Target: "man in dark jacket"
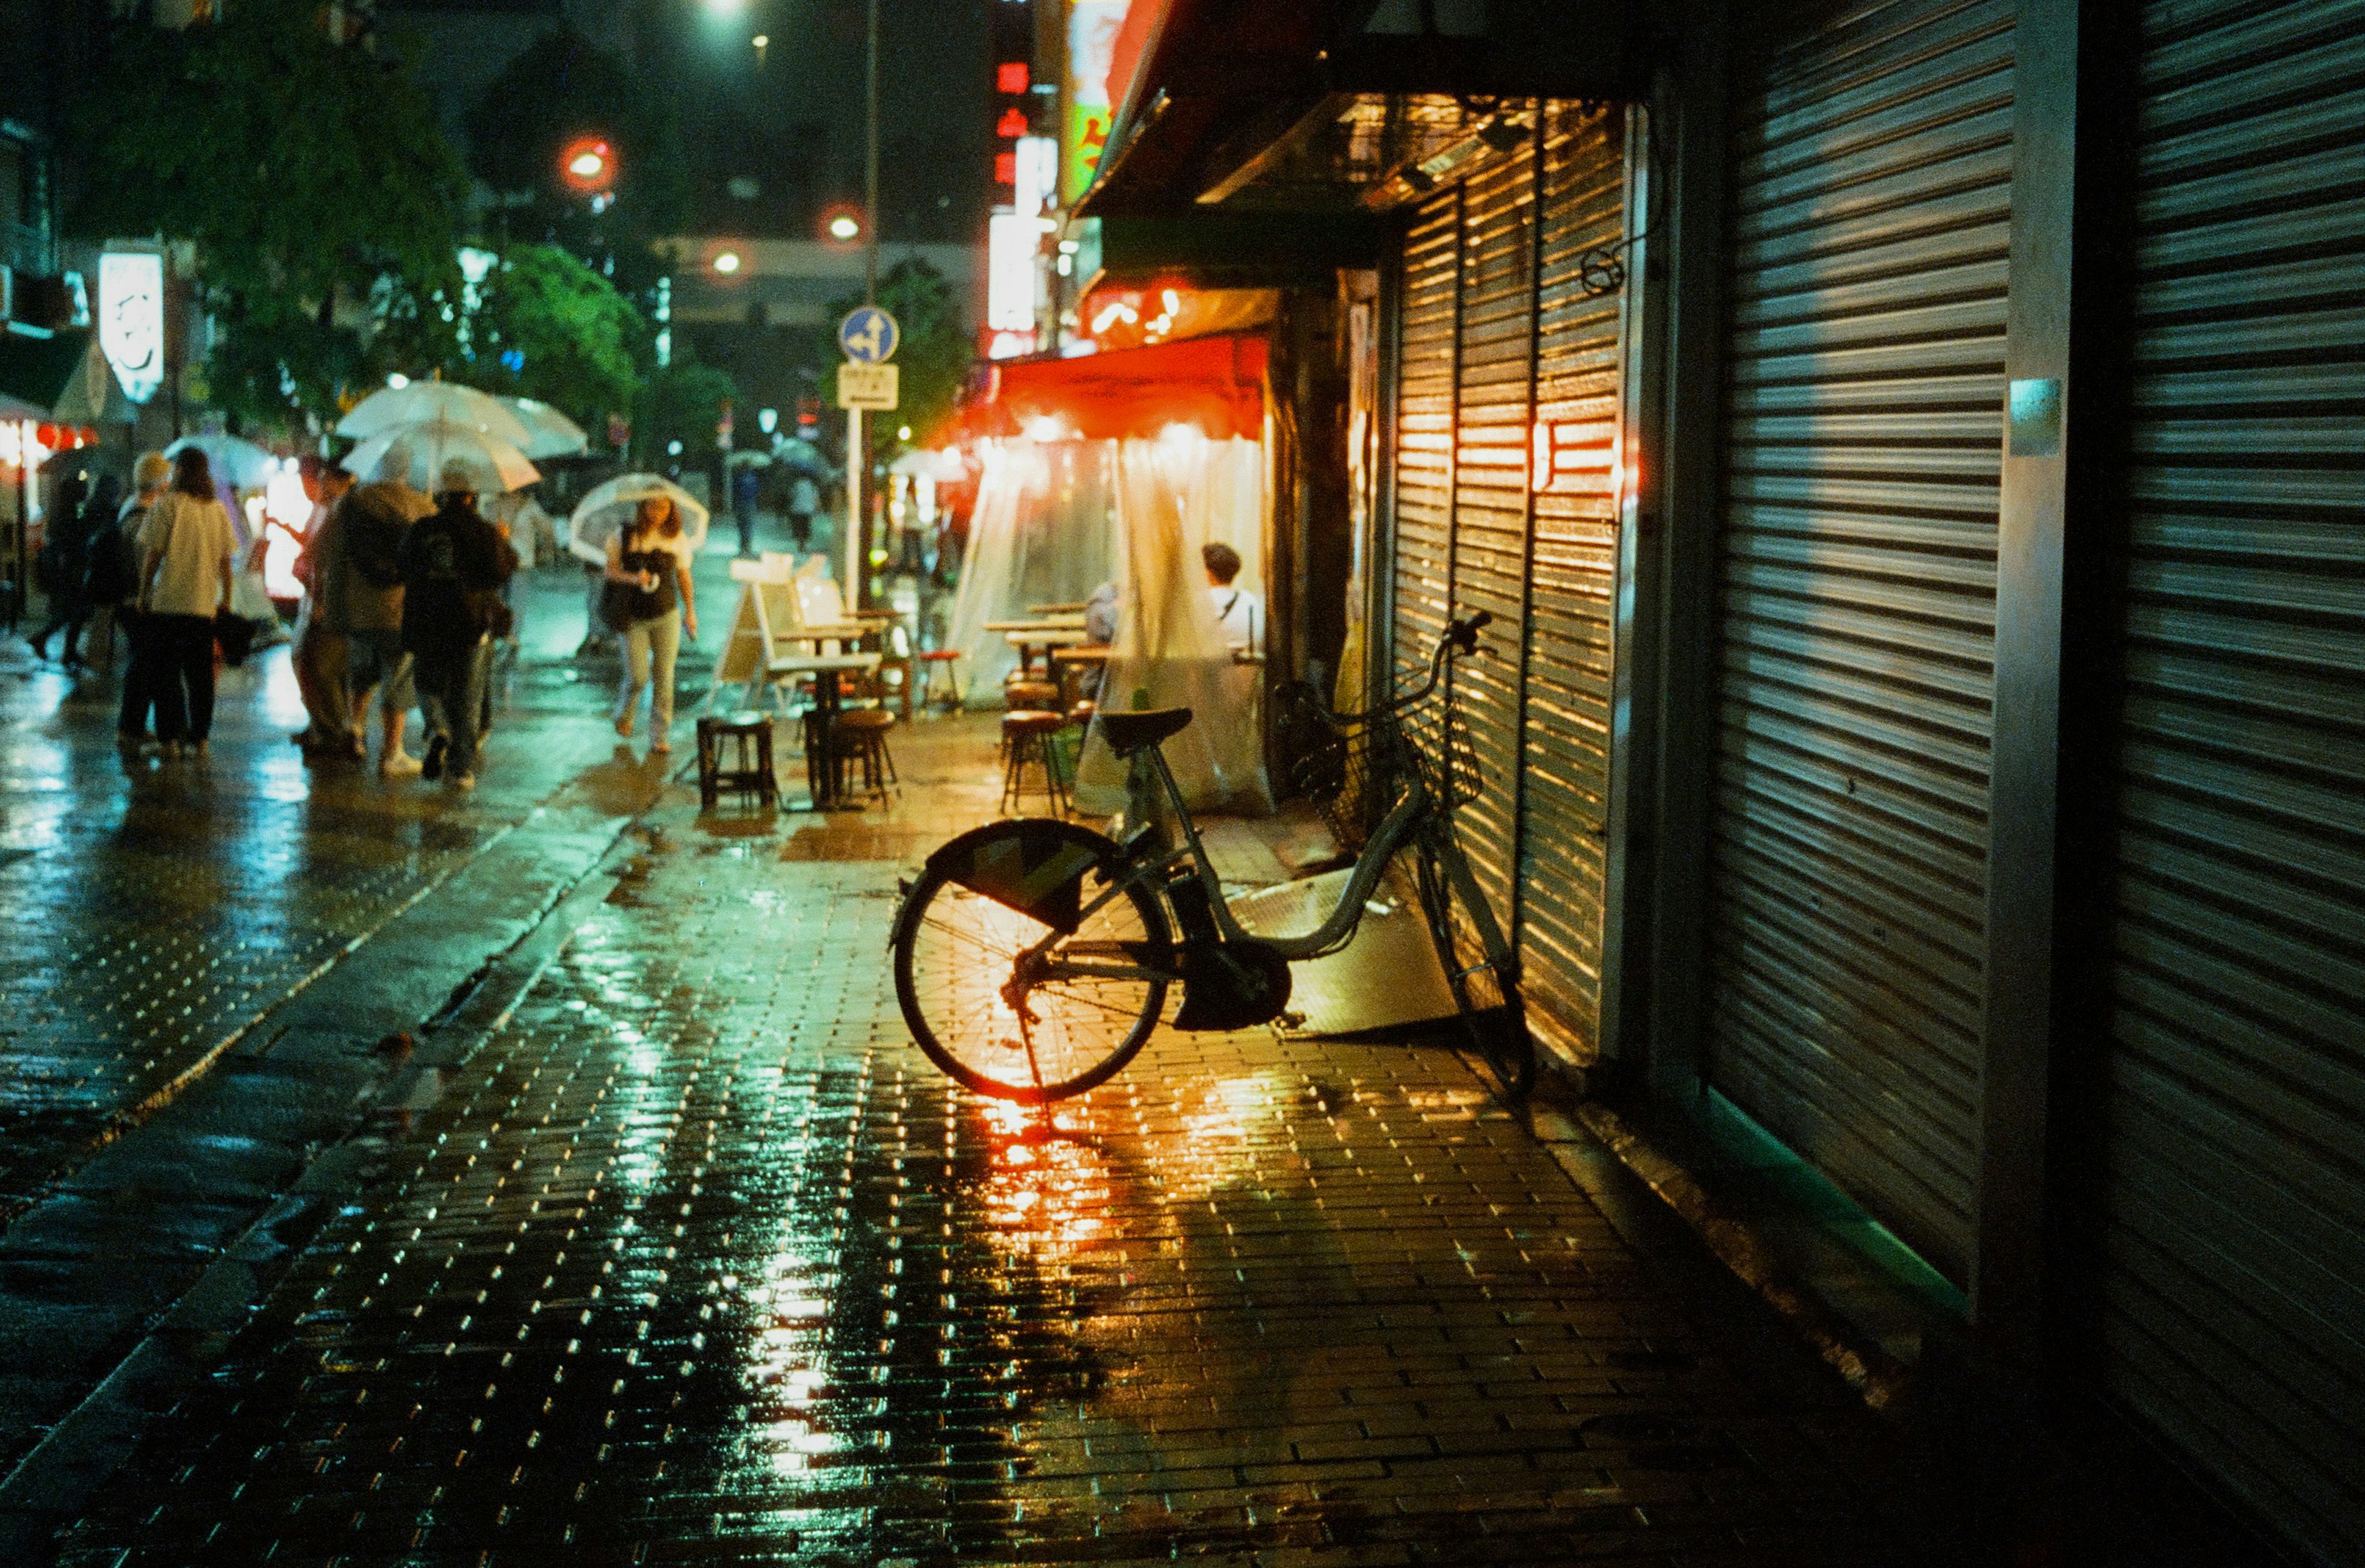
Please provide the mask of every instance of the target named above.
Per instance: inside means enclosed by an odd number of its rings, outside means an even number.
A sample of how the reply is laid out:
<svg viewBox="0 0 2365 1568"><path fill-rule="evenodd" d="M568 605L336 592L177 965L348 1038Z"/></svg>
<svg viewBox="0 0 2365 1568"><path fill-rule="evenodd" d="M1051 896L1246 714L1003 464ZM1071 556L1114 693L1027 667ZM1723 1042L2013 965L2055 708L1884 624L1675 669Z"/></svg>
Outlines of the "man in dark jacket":
<svg viewBox="0 0 2365 1568"><path fill-rule="evenodd" d="M445 465L438 483L438 510L404 532L398 557L403 588L402 646L412 655L422 715L431 734L425 765L427 777L444 776L456 789L473 789L491 641L508 633L509 612L500 591L516 568L518 557L505 537L476 510L477 480L467 464L456 460Z"/></svg>

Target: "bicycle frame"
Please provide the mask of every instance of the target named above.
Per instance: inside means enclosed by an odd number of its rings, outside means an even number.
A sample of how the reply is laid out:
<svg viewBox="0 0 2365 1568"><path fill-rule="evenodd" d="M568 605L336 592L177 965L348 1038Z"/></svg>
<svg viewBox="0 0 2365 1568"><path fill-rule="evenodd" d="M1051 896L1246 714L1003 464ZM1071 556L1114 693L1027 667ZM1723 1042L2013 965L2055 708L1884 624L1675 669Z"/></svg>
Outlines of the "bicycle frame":
<svg viewBox="0 0 2365 1568"><path fill-rule="evenodd" d="M1350 938L1396 851L1426 834L1457 898L1472 916L1489 966L1509 985L1519 981L1517 960L1452 833L1450 818L1416 772L1404 797L1382 820L1359 856L1337 905L1314 931L1292 937L1252 937L1237 921L1176 780L1160 750L1153 746L1143 755L1174 813L1183 843L1165 855L1138 862L1084 907L1087 917L1125 890L1188 859L1205 890L1217 933L1224 942L1258 941L1292 963L1331 951ZM1181 980L1180 972L1050 958L1043 972L1047 977ZM1059 941L1052 933L1032 951L1043 954Z"/></svg>

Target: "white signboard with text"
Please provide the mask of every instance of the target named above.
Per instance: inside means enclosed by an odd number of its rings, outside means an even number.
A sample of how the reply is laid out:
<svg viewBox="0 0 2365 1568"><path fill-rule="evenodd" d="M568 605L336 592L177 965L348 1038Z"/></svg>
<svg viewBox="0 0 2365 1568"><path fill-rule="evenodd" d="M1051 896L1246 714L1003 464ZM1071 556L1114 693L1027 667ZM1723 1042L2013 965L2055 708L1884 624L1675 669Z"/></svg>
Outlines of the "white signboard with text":
<svg viewBox="0 0 2365 1568"><path fill-rule="evenodd" d="M102 352L131 401L145 404L162 386L164 376L165 329L163 257L157 252L135 252L103 253L99 264L98 341Z"/></svg>

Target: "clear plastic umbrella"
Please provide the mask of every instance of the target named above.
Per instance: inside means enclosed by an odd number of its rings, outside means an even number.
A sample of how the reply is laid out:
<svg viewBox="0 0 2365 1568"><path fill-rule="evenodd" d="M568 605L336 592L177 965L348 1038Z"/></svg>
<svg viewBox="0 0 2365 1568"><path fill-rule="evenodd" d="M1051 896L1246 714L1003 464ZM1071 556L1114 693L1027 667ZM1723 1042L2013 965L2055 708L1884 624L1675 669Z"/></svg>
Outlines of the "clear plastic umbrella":
<svg viewBox="0 0 2365 1568"><path fill-rule="evenodd" d="M342 466L364 481L376 480L387 452L398 442L410 450L409 483L423 491L433 492L444 465L454 459L466 462L488 494L513 490L538 480L540 473L516 446L468 425L446 420L432 420L387 431L365 440L342 460Z"/></svg>
<svg viewBox="0 0 2365 1568"><path fill-rule="evenodd" d="M573 554L588 562L604 563L607 543L621 532L641 500L659 496L670 498L677 507L692 553L703 546L709 521L709 510L679 486L656 474L632 473L607 481L587 493L569 516L567 547Z"/></svg>
<svg viewBox="0 0 2365 1568"><path fill-rule="evenodd" d="M426 380L373 392L340 420L336 432L353 440L373 437L397 428L437 420L470 427L521 449L531 443L532 432L522 420L493 396L476 389L439 380Z"/></svg>
<svg viewBox="0 0 2365 1568"><path fill-rule="evenodd" d="M164 456L174 456L185 448L202 450L207 455L214 479L239 490L265 488L281 470L281 461L256 443L225 433L205 433L182 438L164 448Z"/></svg>
<svg viewBox="0 0 2365 1568"><path fill-rule="evenodd" d="M587 431L553 406L532 398L505 397L497 399L527 427L531 437L521 448L529 458L573 456L586 453L588 443Z"/></svg>

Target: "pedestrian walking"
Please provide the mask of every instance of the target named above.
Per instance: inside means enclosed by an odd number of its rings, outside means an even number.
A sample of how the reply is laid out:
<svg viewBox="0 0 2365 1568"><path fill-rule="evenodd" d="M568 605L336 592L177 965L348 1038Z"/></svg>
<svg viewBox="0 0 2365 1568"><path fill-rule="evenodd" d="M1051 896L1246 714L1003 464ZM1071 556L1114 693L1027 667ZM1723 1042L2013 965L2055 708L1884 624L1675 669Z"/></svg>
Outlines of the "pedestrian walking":
<svg viewBox="0 0 2365 1568"><path fill-rule="evenodd" d="M338 507L353 484L351 474L315 456L307 456L298 468L308 496L313 503L293 572L306 592L291 664L309 722L290 739L308 754L350 756L353 725L346 633L330 627L322 607L323 564L335 557L334 527Z"/></svg>
<svg viewBox="0 0 2365 1568"><path fill-rule="evenodd" d="M216 493L208 459L202 449L189 445L174 458L171 487L151 507L141 535L140 608L141 633L135 643L135 679L145 678L155 708L158 735L166 756L207 751L215 700L214 618L229 607L233 586L237 537Z"/></svg>
<svg viewBox="0 0 2365 1568"><path fill-rule="evenodd" d="M496 527L476 510L477 478L465 461L447 462L437 481L437 510L409 528L401 541L399 559L404 592L402 645L412 657L424 724L429 732L424 771L465 790L476 785L481 719L493 641L508 634L512 619L501 593L517 566L517 554Z"/></svg>
<svg viewBox="0 0 2365 1568"><path fill-rule="evenodd" d="M799 472L790 485L789 498L789 527L796 548L801 554L809 548L815 517L820 504L819 491L810 474Z"/></svg>
<svg viewBox="0 0 2365 1568"><path fill-rule="evenodd" d="M752 465L743 465L732 476L730 491L734 517L739 535L739 559L755 558L755 526L761 485L761 479Z"/></svg>
<svg viewBox="0 0 2365 1568"><path fill-rule="evenodd" d="M414 454L407 442L397 440L383 454L375 479L349 489L336 509L322 560L317 564L321 578L319 613L324 628L345 637L348 709L343 744L346 756L365 759L368 714L375 696L382 724L379 772L389 778L420 774L421 762L406 751L404 738L414 693L411 656L404 650L402 633L405 595L398 554L409 529L435 510L433 503L408 482Z"/></svg>
<svg viewBox="0 0 2365 1568"><path fill-rule="evenodd" d="M77 644L89 610L83 591L87 565L87 543L92 518L85 481L81 474L72 474L62 479L51 503L42 544L35 558L35 580L46 598L49 622L28 640L40 659L48 660L50 640L63 632L62 664L71 670L81 663Z"/></svg>
<svg viewBox="0 0 2365 1568"><path fill-rule="evenodd" d="M678 509L668 496L641 499L630 522L609 543L601 616L617 631L622 647L622 671L613 722L620 736L632 737L642 690L650 691L650 752L668 754L678 655L685 628L693 640L697 633L690 549Z"/></svg>
<svg viewBox="0 0 2365 1568"><path fill-rule="evenodd" d="M125 633L128 654L118 722L118 745L135 752L147 743L150 714L154 705L154 661L141 659L146 630L139 607L144 566L143 533L151 510L165 493L171 480L172 464L159 453L144 454L134 465L135 494L122 508L112 530L92 542L91 593L97 599L103 589L115 606L115 622Z"/></svg>

